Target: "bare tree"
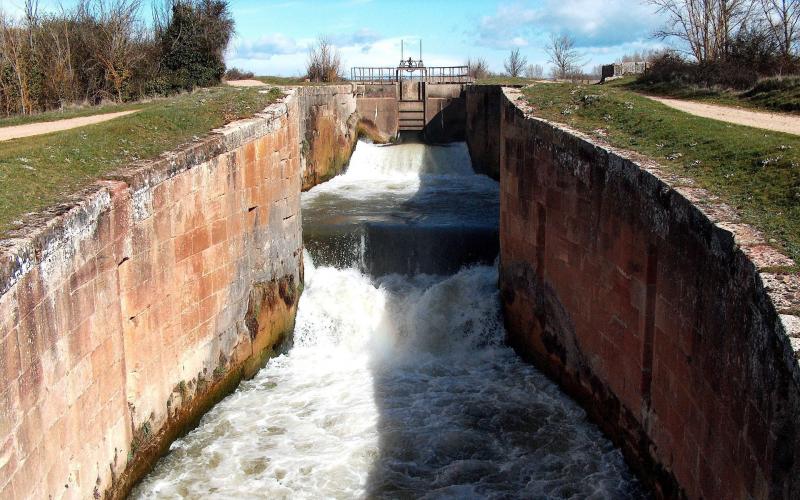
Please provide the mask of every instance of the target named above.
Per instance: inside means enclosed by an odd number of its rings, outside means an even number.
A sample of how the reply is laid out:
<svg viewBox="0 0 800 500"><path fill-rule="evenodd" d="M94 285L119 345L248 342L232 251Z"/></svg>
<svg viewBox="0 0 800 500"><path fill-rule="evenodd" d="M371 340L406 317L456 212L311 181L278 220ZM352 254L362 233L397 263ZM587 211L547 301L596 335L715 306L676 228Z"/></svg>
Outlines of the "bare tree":
<svg viewBox="0 0 800 500"><path fill-rule="evenodd" d="M59 9L39 9L38 0L26 0L20 16L7 16L0 10L0 114L30 113L62 107L68 103L95 103L108 98L121 101L154 94L165 94L190 85L214 85L214 76L224 72L223 52L233 30L233 21L228 12L226 0L147 0L161 7L155 9L155 19L151 26L137 15L143 0L79 0ZM176 13L180 14L181 23L175 23Z"/></svg>
<svg viewBox="0 0 800 500"><path fill-rule="evenodd" d="M764 14L764 19L770 35L778 47L784 65L791 61L797 41L800 36L800 0L761 0L761 7Z"/></svg>
<svg viewBox="0 0 800 500"><path fill-rule="evenodd" d="M657 11L667 17L666 25L654 34L661 39L675 38L688 46L688 51L700 64L722 58L728 53L732 36L742 25L751 20L754 10L755 0L646 0L651 4L657 7Z"/></svg>
<svg viewBox="0 0 800 500"><path fill-rule="evenodd" d="M510 53L508 57L504 62L504 67L507 74L512 77L518 77L522 74L523 70L527 64L527 57L521 54L519 48L515 48Z"/></svg>
<svg viewBox="0 0 800 500"><path fill-rule="evenodd" d="M533 79L541 79L544 74L544 70L542 66L538 64L528 64L525 68L524 74L526 78Z"/></svg>
<svg viewBox="0 0 800 500"><path fill-rule="evenodd" d="M4 16L0 20L0 54L6 67L10 69L14 81L15 93L18 98L20 113L31 113L33 107L30 95L30 81L29 77L30 71L30 46L27 40L26 31L13 20Z"/></svg>
<svg viewBox="0 0 800 500"><path fill-rule="evenodd" d="M314 45L309 48L307 66L307 78L312 81L319 82L334 82L342 79L343 72L341 58L339 53L328 37L321 36Z"/></svg>
<svg viewBox="0 0 800 500"><path fill-rule="evenodd" d="M576 49L574 40L571 36L564 34L559 35L552 34L549 42L545 49L550 61L554 67L553 73L556 78L566 78L573 74L578 73L585 64L582 60L584 56Z"/></svg>
<svg viewBox="0 0 800 500"><path fill-rule="evenodd" d="M141 41L144 37L143 30L138 21L138 13L142 0L84 0L82 13L94 21L96 27L91 32L86 34L95 59L103 69L105 80L110 84L114 99L121 103L124 99L124 88L127 81L132 75L134 66L143 55L140 49Z"/></svg>
<svg viewBox="0 0 800 500"><path fill-rule="evenodd" d="M640 51L635 51L631 53L627 53L617 59L616 63L633 62L651 62L667 53L667 49L648 49Z"/></svg>
<svg viewBox="0 0 800 500"><path fill-rule="evenodd" d="M489 73L488 65L485 59L480 57L476 58L469 57L465 64L467 67L469 76L476 80L488 77L490 72Z"/></svg>
<svg viewBox="0 0 800 500"><path fill-rule="evenodd" d="M753 20L753 16L756 11L756 6L757 0L716 0L717 10L715 13L716 23L716 37L718 45L717 52L724 58L729 54L732 40L737 32L745 25Z"/></svg>

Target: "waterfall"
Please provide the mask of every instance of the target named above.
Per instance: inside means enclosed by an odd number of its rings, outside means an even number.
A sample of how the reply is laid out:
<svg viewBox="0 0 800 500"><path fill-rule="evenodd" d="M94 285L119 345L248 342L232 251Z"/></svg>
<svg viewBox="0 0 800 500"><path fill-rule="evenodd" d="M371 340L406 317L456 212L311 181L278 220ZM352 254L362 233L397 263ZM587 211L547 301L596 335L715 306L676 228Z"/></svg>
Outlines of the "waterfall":
<svg viewBox="0 0 800 500"><path fill-rule="evenodd" d="M587 418L583 410L537 370L522 361L505 344L495 266L477 262L460 265L454 273L372 273L358 262L370 235L368 224L377 220L387 228L426 225L431 234L452 229L448 225L497 223L497 183L471 173L464 145L431 151L422 145L382 147L360 143L346 174L305 194L303 204L313 214L303 221L316 235L336 225L342 238L355 231L343 248L354 256L348 265L321 265L310 252L305 252L305 289L300 299L292 350L269 361L266 367L208 413L197 428L173 444L170 452L135 490L134 498L534 498L640 498L644 494L618 451ZM395 246L413 246L414 242L397 238ZM435 252L435 238L427 242Z"/></svg>
<svg viewBox="0 0 800 500"><path fill-rule="evenodd" d="M456 143L445 146L430 146L419 144L374 145L362 142L358 144L346 173L312 189L303 196L304 240L313 257L320 264L341 267L355 266L373 276L395 273L411 274L422 273L450 274L467 264L491 264L498 253L499 190L497 182L473 172L465 143Z"/></svg>

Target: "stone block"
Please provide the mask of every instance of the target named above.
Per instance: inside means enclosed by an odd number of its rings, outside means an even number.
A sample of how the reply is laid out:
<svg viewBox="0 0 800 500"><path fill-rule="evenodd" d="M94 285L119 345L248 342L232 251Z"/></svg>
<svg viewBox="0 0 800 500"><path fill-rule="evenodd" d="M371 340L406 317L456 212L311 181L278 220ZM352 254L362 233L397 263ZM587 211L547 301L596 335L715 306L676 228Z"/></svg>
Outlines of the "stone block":
<svg viewBox="0 0 800 500"><path fill-rule="evenodd" d="M202 226L193 230L191 234L192 242L192 253L193 255L203 251L210 246L211 242L211 238L209 230L207 226Z"/></svg>
<svg viewBox="0 0 800 500"><path fill-rule="evenodd" d="M106 208L99 207L95 232L82 239L56 228L51 232L64 240L48 246L41 262L35 260L18 281L4 288L0 300L0 430L0 475L0 497L31 496L46 498L89 497L112 486L112 472L117 478L116 487L125 483L130 430L148 419L156 433L166 421L166 402L177 383L216 368L208 362L249 344L249 334L235 326L246 310L242 303L249 290L251 273L268 274L269 258L281 263L279 267L300 265L295 253L301 244L299 215L301 113L295 99L271 108L270 118L261 117L231 126L164 158L117 175L115 181L102 181L97 196L106 198ZM284 242L274 247L269 256L259 254L266 237ZM270 219L270 206L276 202L291 220ZM253 353L243 349L238 367L248 362ZM20 479L23 471L38 481L32 485ZM261 208L247 213L247 197ZM80 211L66 213L60 224ZM116 498L125 492L108 493Z"/></svg>
<svg viewBox="0 0 800 500"><path fill-rule="evenodd" d="M799 487L793 479L800 471L800 441L795 412L800 408L800 370L784 323L776 314L794 310L793 285L780 282L771 275L754 276L753 268L791 266L790 260L764 245L763 237L735 219L735 213L698 188L674 188L653 163L633 161L560 126L537 119L510 101L513 90L467 89L467 140L474 163L499 174L501 195L500 255L505 318L511 344L530 355L579 399L593 402L586 409L626 447L628 458L645 470L644 479L678 495L735 498L783 496ZM552 301L565 310L570 322L551 312L534 318L531 313L543 300L530 298L543 292L528 280L509 278L503 271L524 264L534 271L542 263ZM651 399L644 398L646 357L643 333L653 325ZM541 339L543 328L563 345L577 345L575 356L553 355ZM538 245L536 201L547 207L545 245ZM654 287L656 300L654 314L647 313L648 287ZM777 453L786 459L778 466L770 454ZM783 438L769 430L782 428ZM655 264L655 279L647 271ZM654 264L649 262L648 254L657 256ZM767 292L758 286L767 282Z"/></svg>

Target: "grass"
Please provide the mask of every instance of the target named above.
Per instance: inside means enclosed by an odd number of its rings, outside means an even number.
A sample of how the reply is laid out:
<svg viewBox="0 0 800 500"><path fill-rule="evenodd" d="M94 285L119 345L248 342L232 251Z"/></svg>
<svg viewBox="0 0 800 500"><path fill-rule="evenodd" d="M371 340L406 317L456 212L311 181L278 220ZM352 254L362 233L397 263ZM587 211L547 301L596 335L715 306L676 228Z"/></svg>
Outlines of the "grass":
<svg viewBox="0 0 800 500"><path fill-rule="evenodd" d="M493 76L477 79L475 83L479 85L503 85L508 86L529 85L537 82L538 80L521 77L516 77L504 76Z"/></svg>
<svg viewBox="0 0 800 500"><path fill-rule="evenodd" d="M606 85L614 87L620 87L647 94L738 107L762 111L800 113L800 77L777 77L760 80L752 89L742 92L716 87L703 87L664 82L650 84L638 81L635 77L631 77L618 80L610 81Z"/></svg>
<svg viewBox="0 0 800 500"><path fill-rule="evenodd" d="M775 78L765 79L758 82L753 88L742 94L742 98L760 107L773 110L793 112L800 112L800 77L796 77Z"/></svg>
<svg viewBox="0 0 800 500"><path fill-rule="evenodd" d="M102 123L51 134L0 142L0 236L10 229L19 227L23 216L55 204L109 172L140 159L154 158L164 151L171 150L233 120L249 116L261 110L282 95L276 88L264 94L253 88L216 87L140 105L141 112Z"/></svg>
<svg viewBox="0 0 800 500"><path fill-rule="evenodd" d="M669 172L690 178L738 210L744 221L762 230L771 244L800 264L800 137L735 125L690 115L667 107L619 86L585 86L566 84L535 84L523 90L528 101L535 109L535 114L551 121L563 123L589 134L600 137L614 146L635 151L655 159Z"/></svg>
<svg viewBox="0 0 800 500"><path fill-rule="evenodd" d="M294 77L272 76L256 76L255 79L267 84L272 85L297 86L313 86L336 85L349 83L349 81L345 79L335 82L314 82L306 81L304 77Z"/></svg>
<svg viewBox="0 0 800 500"><path fill-rule="evenodd" d="M294 77L272 76L255 76L254 79L270 85L309 85L310 83L305 81L305 79L301 77Z"/></svg>

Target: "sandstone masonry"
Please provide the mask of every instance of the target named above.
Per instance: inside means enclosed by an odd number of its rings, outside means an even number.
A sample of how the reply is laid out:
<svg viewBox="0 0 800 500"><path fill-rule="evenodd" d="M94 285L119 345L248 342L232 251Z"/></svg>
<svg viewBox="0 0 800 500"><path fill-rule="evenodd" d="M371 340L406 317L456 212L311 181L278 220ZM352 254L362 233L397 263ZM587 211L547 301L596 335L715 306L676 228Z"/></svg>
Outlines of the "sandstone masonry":
<svg viewBox="0 0 800 500"><path fill-rule="evenodd" d="M176 437L192 425L209 407L234 388L242 377L252 376L291 332L303 279L300 192L306 177L315 181L328 175L304 175L303 168L325 163L302 151L303 133L312 134L307 146L314 152L316 139L305 114L313 107L314 123L325 122L326 151L347 159L355 138L354 99L345 97L344 89L297 90L253 118L233 123L176 152L105 178L16 239L2 241L0 258L0 498L122 498Z"/></svg>
<svg viewBox="0 0 800 500"><path fill-rule="evenodd" d="M467 91L467 136L475 167L501 179L501 291L510 344L561 384L622 448L629 462L661 497L718 498L797 498L800 493L800 374L796 353L800 345L798 276L781 274L780 268L793 263L767 245L762 235L739 221L733 211L686 179L669 177L654 163L597 143L579 133L531 116L518 90L476 87Z"/></svg>

